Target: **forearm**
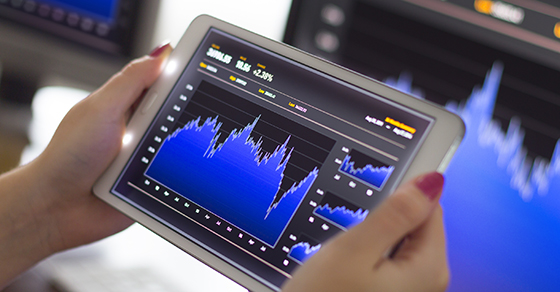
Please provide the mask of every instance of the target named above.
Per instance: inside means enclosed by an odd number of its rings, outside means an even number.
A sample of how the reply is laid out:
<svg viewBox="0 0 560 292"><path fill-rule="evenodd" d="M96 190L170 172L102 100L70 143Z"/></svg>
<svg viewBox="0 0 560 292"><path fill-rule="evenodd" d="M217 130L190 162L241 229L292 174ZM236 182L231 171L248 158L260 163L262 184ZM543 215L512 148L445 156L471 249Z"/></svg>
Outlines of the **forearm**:
<svg viewBox="0 0 560 292"><path fill-rule="evenodd" d="M126 123L133 106L143 91L153 83L161 71L164 62L172 49L168 44L154 51L151 55L133 61L98 90L72 108L60 124L48 147L37 159L27 165L0 176L0 289L18 275L44 258L56 252L92 242L113 234L132 224L131 220L96 197L92 193L93 184L115 157L120 149Z"/></svg>
<svg viewBox="0 0 560 292"><path fill-rule="evenodd" d="M39 178L34 175L32 166L24 166L0 176L0 289L6 285L18 275L49 255L53 252L48 239L52 236L49 226L50 221L46 215L48 207L39 190L38 183Z"/></svg>

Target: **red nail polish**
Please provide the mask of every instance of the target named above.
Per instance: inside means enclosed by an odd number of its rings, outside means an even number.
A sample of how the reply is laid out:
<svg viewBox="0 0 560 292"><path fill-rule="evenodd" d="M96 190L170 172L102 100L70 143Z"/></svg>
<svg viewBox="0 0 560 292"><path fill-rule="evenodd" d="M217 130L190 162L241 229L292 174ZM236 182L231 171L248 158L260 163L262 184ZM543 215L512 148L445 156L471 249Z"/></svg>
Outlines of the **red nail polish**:
<svg viewBox="0 0 560 292"><path fill-rule="evenodd" d="M444 182L444 178L443 175L437 172L432 172L423 176L416 181L415 184L424 194L429 200L434 200L442 190Z"/></svg>
<svg viewBox="0 0 560 292"><path fill-rule="evenodd" d="M170 45L169 42L167 42L163 44L154 49L149 55L150 57L155 58L162 54L169 45Z"/></svg>

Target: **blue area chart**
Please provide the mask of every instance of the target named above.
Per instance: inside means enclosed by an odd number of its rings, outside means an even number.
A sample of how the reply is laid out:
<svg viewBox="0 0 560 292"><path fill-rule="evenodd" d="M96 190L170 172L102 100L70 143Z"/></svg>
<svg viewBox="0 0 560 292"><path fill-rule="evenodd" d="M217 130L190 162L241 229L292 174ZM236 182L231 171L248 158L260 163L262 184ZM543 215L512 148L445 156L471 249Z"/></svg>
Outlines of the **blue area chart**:
<svg viewBox="0 0 560 292"><path fill-rule="evenodd" d="M448 292L471 291L558 291L558 277L560 271L560 145L559 141L550 159L541 158L529 159L523 146L524 136L520 121L516 118L512 119L506 132L492 117L503 70L503 64L496 62L486 76L483 86L474 88L469 99L461 104L448 104L447 108L459 114L465 122L467 131L463 142L445 173L446 179L442 203L444 209L449 261L452 277ZM413 88L409 84L400 89ZM398 82L391 83L398 88Z"/></svg>
<svg viewBox="0 0 560 292"><path fill-rule="evenodd" d="M217 117L209 118L200 126L201 118L191 121L166 138L147 170L146 175L234 225L267 244L274 247L319 173L317 166L302 180L295 183L277 199L284 173L293 149L288 150L287 145L290 137L281 145L277 146L274 152L268 154L261 149L262 140L255 141L250 135L258 121L258 117L244 128L239 130L234 129L222 143L218 143L221 124Z"/></svg>
<svg viewBox="0 0 560 292"><path fill-rule="evenodd" d="M379 190L381 189L386 182L390 176L394 169L394 166L381 166L377 167L370 164L366 164L363 168L356 167L351 155L347 155L341 164L340 171L348 175L358 179L370 185Z"/></svg>
<svg viewBox="0 0 560 292"><path fill-rule="evenodd" d="M301 264L305 262L305 261L316 253L321 248L321 244L315 245L316 246L311 246L311 244L307 242L302 242L295 244L290 250L288 254L289 257Z"/></svg>
<svg viewBox="0 0 560 292"><path fill-rule="evenodd" d="M348 229L355 225L361 223L367 216L369 212L368 210L359 209L355 211L343 206L330 207L328 203L326 205L315 207L314 213L335 224L344 229Z"/></svg>

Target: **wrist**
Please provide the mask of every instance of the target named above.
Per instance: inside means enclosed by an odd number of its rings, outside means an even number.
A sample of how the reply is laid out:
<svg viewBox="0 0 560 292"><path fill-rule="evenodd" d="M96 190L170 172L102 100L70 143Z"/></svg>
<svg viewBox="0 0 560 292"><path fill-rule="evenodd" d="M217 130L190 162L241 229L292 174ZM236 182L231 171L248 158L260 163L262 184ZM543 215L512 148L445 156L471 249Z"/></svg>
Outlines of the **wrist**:
<svg viewBox="0 0 560 292"><path fill-rule="evenodd" d="M0 287L44 258L54 253L55 249L52 245L52 229L48 226L53 224L47 213L48 207L42 196L37 178L29 164L0 176L0 232Z"/></svg>
<svg viewBox="0 0 560 292"><path fill-rule="evenodd" d="M38 213L42 215L43 220L39 224L46 232L44 237L48 255L64 250L93 242L118 232L131 225L134 222L92 194L92 187L98 175L93 167L88 167L92 161L64 159L72 155L68 150L63 157L48 147L42 154L29 165L29 172L38 178L33 187L40 195L36 196ZM75 171L77 164L82 164L83 168L89 171L88 175L81 175Z"/></svg>

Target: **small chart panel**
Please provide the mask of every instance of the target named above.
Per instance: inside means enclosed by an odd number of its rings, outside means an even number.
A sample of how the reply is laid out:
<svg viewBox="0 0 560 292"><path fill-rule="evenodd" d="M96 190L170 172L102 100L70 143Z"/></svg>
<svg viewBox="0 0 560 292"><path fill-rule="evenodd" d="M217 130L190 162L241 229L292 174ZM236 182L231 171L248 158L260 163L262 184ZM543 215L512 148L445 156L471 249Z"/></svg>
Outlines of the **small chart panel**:
<svg viewBox="0 0 560 292"><path fill-rule="evenodd" d="M363 221L367 217L369 210L362 209L332 193L327 192L320 205L314 209L314 213L324 219L345 230Z"/></svg>
<svg viewBox="0 0 560 292"><path fill-rule="evenodd" d="M298 239L298 243L292 246L287 256L299 263L302 264L309 258L319 251L322 245L315 240L304 234L301 234Z"/></svg>
<svg viewBox="0 0 560 292"><path fill-rule="evenodd" d="M373 187L377 190L381 190L391 175L395 168L393 165L389 165L379 161L356 150L352 149L343 161L340 167L340 171L347 175Z"/></svg>

